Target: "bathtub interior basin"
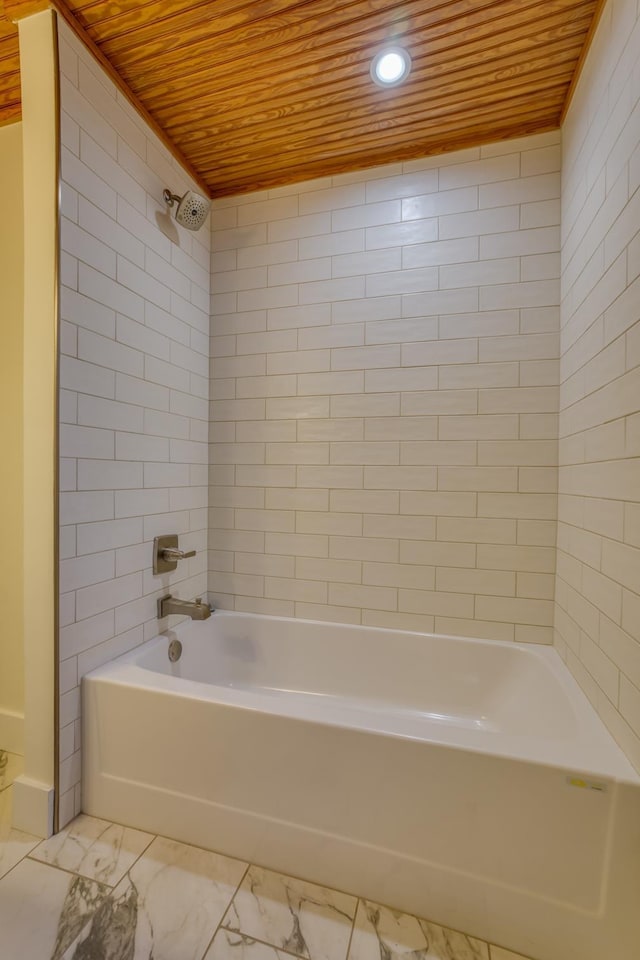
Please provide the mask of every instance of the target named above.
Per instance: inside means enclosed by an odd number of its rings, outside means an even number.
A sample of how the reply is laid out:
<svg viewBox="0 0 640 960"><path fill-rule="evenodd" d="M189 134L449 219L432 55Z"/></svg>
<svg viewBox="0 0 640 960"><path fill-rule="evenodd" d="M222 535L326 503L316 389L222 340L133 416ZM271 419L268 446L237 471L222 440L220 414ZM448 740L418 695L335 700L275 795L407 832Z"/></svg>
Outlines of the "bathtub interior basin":
<svg viewBox="0 0 640 960"><path fill-rule="evenodd" d="M126 683L159 683L167 689L208 697L213 693L224 702L258 706L267 712L302 717L327 724L363 728L385 734L435 741L539 762L555 762L606 776L635 776L631 766L610 738L554 649L546 645L519 644L219 611L211 619L212 629L203 629L199 623L184 622L178 631L182 646L182 657L173 664L167 655L167 637L162 635L110 665Z"/></svg>

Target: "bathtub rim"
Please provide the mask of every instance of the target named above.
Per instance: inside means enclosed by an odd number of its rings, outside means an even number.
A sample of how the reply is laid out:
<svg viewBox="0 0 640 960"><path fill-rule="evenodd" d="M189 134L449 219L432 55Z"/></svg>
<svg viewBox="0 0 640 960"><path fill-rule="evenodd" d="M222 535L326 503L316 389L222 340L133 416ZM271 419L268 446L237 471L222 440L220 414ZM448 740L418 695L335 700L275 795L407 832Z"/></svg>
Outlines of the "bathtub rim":
<svg viewBox="0 0 640 960"><path fill-rule="evenodd" d="M576 716L579 739L558 741L549 738L463 728L435 721L422 722L427 733L419 735L411 731L411 723L402 723L403 713L415 721L415 712L339 703L342 698L318 697L302 693L279 694L259 688L230 687L218 683L177 677L139 664L139 659L146 653L163 648L167 641L176 637L187 643L189 634L195 631L201 635L216 622L196 622L185 619L130 650L84 675L83 683L106 682L144 689L154 689L166 695L216 703L226 707L274 714L302 722L356 730L373 735L420 741L444 748L498 756L508 759L566 770L567 775L640 785L640 776L608 730L555 648L551 644L525 643L343 623L330 621L285 617L219 609L210 618L292 623L346 629L350 631L441 639L502 649L506 647L542 661L555 677ZM395 730L381 722L382 717L396 721ZM329 704L334 713L328 717L319 706Z"/></svg>

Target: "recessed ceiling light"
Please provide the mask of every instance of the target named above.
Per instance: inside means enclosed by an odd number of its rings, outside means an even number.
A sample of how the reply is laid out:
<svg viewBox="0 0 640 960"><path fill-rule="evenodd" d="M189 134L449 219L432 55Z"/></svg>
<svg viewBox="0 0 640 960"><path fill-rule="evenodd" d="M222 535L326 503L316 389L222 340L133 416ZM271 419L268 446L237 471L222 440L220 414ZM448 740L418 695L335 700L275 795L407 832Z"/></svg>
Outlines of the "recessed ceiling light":
<svg viewBox="0 0 640 960"><path fill-rule="evenodd" d="M402 83L408 76L411 66L411 59L407 51L400 47L389 47L380 51L374 58L371 64L370 73L375 83L383 87L390 87Z"/></svg>

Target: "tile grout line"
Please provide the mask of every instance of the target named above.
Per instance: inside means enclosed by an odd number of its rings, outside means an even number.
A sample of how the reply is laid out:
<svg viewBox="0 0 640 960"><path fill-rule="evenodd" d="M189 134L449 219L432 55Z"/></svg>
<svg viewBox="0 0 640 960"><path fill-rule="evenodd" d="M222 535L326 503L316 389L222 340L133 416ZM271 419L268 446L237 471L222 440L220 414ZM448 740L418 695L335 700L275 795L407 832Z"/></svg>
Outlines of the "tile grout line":
<svg viewBox="0 0 640 960"><path fill-rule="evenodd" d="M297 960L309 960L282 947L271 943L258 937L244 933L243 931L224 926L224 919L233 903L238 892L251 867L255 866L266 871L268 868L260 867L256 864L250 862L217 928L207 949L209 950L217 933L221 930L226 930L252 942L260 943L289 957L293 957ZM352 938L358 906L360 900L355 896L356 904L352 921L347 949L344 960L347 960ZM276 873L280 876L292 879L297 879L301 882L306 883L313 884L313 882L299 878L290 878L285 874L280 874L276 871L269 871L267 872ZM337 893L341 892L325 886L325 889ZM352 896L354 895L342 894L346 896Z"/></svg>
<svg viewBox="0 0 640 960"><path fill-rule="evenodd" d="M147 833L151 838L142 851L137 855L132 863L115 883L111 883L88 876L78 871L63 867L41 859L33 855L38 846L48 841L42 840L30 851L22 858L31 860L53 868L74 876L79 876L107 887L112 891L128 875L130 871L158 837L158 835L151 835L146 831L137 830L137 828L128 827L122 824L117 824L113 821L104 821L109 826L113 825L121 827L128 830L135 830L140 833Z"/></svg>
<svg viewBox="0 0 640 960"><path fill-rule="evenodd" d="M7 872L0 877L0 884L19 866L27 859L32 859L30 856L30 852L21 857Z"/></svg>
<svg viewBox="0 0 640 960"><path fill-rule="evenodd" d="M124 877L128 875L130 871L144 854L145 854L153 842L158 839L158 835L150 835L151 837L150 841L136 858L129 868L125 872L122 878L118 882L119 884ZM119 825L126 829L137 829L123 826L125 825ZM138 831L144 833L149 833L146 831Z"/></svg>
<svg viewBox="0 0 640 960"><path fill-rule="evenodd" d="M258 943L289 957L295 958L295 960L309 960L309 958L293 953L282 947L270 943L252 935L246 934L241 931L236 931L231 928L222 926L222 922L217 929L216 934L221 930L236 934L241 937L254 943Z"/></svg>
<svg viewBox="0 0 640 960"><path fill-rule="evenodd" d="M84 874L78 872L40 859L36 857L32 856L33 851L28 852L19 863L25 860L29 860L34 863L40 864L41 866L61 872L73 877L80 877L85 880L95 883L112 891L118 884L109 884L104 881L89 877Z"/></svg>
<svg viewBox="0 0 640 960"><path fill-rule="evenodd" d="M222 923L230 908L248 872L252 865L249 861L247 865L223 913L221 918L216 927L210 939L200 960L204 958L209 951L217 934L222 927ZM221 854L217 854L220 856L225 856Z"/></svg>
<svg viewBox="0 0 640 960"><path fill-rule="evenodd" d="M361 903L363 903L362 899L359 896L356 901L355 909L348 942L344 960L348 960L355 930L355 926L359 910Z"/></svg>

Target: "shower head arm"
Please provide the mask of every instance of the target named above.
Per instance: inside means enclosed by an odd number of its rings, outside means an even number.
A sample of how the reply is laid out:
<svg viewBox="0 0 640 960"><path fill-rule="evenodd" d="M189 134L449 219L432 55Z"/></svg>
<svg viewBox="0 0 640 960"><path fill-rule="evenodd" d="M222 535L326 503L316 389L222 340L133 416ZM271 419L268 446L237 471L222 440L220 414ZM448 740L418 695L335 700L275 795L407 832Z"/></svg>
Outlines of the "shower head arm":
<svg viewBox="0 0 640 960"><path fill-rule="evenodd" d="M172 193L169 189L165 188L163 191L163 198L165 202L169 207L173 207L174 202L180 202L181 198L180 196Z"/></svg>

